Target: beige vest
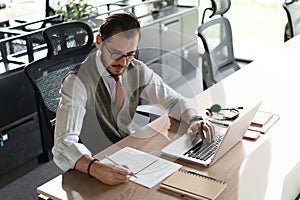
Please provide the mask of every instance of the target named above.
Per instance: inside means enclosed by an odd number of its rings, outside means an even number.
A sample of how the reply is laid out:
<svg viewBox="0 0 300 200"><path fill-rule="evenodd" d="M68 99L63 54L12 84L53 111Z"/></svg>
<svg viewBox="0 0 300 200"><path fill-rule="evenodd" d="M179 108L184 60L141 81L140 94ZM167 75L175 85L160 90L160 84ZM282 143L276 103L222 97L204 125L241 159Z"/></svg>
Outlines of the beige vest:
<svg viewBox="0 0 300 200"><path fill-rule="evenodd" d="M91 55L80 65L75 68L71 73L75 73L83 83L86 89L87 93L86 113L84 119L80 135L81 141L94 153L99 151L116 142L130 134L132 120L139 102L140 95L145 85L149 79L149 74L145 73L144 68L139 66L139 61L133 60L129 66L126 73L123 74L123 81L125 88L125 98L123 106L120 111L116 121L114 118L111 107L111 99L106 87L101 76L98 72L95 60L96 52Z"/></svg>

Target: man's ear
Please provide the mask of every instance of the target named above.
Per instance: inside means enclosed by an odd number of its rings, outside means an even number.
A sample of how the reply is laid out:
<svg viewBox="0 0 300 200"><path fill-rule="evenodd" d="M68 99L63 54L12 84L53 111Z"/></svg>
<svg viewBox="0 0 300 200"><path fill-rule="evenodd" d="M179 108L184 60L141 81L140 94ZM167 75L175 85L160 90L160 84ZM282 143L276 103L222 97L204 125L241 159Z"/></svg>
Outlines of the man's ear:
<svg viewBox="0 0 300 200"><path fill-rule="evenodd" d="M97 46L101 45L102 41L100 34L97 34L96 39L96 46Z"/></svg>

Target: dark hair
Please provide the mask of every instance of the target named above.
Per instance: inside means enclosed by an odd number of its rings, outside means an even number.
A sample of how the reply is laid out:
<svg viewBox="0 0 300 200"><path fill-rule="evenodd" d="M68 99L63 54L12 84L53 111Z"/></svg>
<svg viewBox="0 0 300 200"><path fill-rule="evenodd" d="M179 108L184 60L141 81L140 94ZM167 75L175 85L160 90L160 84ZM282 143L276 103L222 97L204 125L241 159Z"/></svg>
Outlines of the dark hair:
<svg viewBox="0 0 300 200"><path fill-rule="evenodd" d="M141 33L140 32L140 24L137 17L134 14L130 13L115 13L117 14L112 14L107 17L102 24L99 29L99 32L101 37L103 41L107 39L116 34L123 32L125 33L126 37L133 37L137 30L140 38ZM132 30L134 31L129 31Z"/></svg>

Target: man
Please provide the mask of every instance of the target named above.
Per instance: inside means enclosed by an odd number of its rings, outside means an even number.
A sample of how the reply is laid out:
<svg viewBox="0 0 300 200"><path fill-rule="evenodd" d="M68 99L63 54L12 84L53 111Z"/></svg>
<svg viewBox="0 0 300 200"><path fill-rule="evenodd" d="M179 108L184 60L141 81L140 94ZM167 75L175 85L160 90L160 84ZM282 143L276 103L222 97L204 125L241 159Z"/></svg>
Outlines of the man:
<svg viewBox="0 0 300 200"><path fill-rule="evenodd" d="M174 116L179 120L183 121L189 124L189 132L198 132L201 138L209 141L212 139L214 132L213 126L196 115L197 108L189 104L185 98L177 93L164 83L161 78L144 64L135 58L140 37L140 25L137 19L134 15L127 13L111 14L100 27L96 40L97 51L88 56L86 60L80 65L75 68L64 80L61 90L61 98L57 113L55 135L55 144L53 148L54 160L57 165L63 170L74 169L80 171L96 178L106 184L113 185L125 182L134 174L125 166L103 164L91 156L92 154L90 150L99 145L102 141L104 136L114 143L130 134L132 119L140 98L144 98L151 103L155 104L159 104L168 111L170 115ZM82 143L79 143L79 136Z"/></svg>

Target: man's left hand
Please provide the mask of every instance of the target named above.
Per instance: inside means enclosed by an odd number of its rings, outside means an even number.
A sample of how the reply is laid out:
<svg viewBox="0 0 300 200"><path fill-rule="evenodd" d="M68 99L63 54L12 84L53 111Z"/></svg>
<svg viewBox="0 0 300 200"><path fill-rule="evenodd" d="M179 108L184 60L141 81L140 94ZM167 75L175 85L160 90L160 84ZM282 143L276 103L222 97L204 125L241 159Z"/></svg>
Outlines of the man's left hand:
<svg viewBox="0 0 300 200"><path fill-rule="evenodd" d="M199 135L203 142L208 142L208 143L212 142L213 138L215 134L215 128L209 121L205 120L197 120L199 121L195 121L191 122L187 131L188 134L196 133L199 134Z"/></svg>

